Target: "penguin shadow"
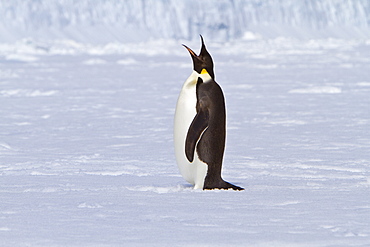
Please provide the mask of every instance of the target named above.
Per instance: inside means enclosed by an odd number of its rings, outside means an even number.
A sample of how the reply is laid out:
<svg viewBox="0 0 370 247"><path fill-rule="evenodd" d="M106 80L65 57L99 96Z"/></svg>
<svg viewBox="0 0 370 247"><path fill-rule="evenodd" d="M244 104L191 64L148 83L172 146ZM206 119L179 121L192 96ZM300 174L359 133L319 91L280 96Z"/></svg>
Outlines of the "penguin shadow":
<svg viewBox="0 0 370 247"><path fill-rule="evenodd" d="M198 192L221 191L245 191L245 189L237 186L234 186L241 189L225 188L226 189L222 188L204 189L194 189L194 185L188 184L180 184L176 187L184 189L182 190L185 191L193 191Z"/></svg>
<svg viewBox="0 0 370 247"><path fill-rule="evenodd" d="M170 193L189 192L193 192L220 191L237 191L230 188L228 189L194 189L194 186L190 184L186 184L182 183L183 184L172 185L174 186L168 185L170 186L153 185L143 186L145 185L130 187L126 187L127 190L138 192L151 192L159 194Z"/></svg>
<svg viewBox="0 0 370 247"><path fill-rule="evenodd" d="M138 192L153 192L158 194L171 193L175 193L185 191L190 191L194 190L192 185L184 184L179 184L174 186L168 185L170 186L153 185L149 185L147 186L143 185L131 187L126 187L127 190Z"/></svg>

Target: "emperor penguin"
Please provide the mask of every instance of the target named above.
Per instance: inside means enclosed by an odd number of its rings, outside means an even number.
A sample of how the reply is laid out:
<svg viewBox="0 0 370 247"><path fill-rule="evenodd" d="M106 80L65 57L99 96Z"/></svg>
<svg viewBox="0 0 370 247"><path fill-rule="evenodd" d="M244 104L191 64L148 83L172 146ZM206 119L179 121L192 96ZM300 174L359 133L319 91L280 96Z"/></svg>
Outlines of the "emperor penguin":
<svg viewBox="0 0 370 247"><path fill-rule="evenodd" d="M200 36L202 45L199 56L187 46L183 45L190 53L193 63L193 71L183 85L177 101L174 122L174 142L176 159L180 172L186 181L194 185L194 189L202 189L206 190L219 189L225 189L244 190L244 189L224 181L221 176L222 165L225 146L226 130L226 113L224 96L221 87L215 82L213 59L207 50L202 36Z"/></svg>

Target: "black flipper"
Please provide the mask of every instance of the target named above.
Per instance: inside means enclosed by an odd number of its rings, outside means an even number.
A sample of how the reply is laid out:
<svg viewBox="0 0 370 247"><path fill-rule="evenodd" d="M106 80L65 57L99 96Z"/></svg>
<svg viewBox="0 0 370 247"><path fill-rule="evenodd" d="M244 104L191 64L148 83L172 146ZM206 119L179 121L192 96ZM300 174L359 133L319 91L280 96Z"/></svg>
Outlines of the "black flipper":
<svg viewBox="0 0 370 247"><path fill-rule="evenodd" d="M196 144L201 137L201 135L208 126L208 122L209 118L208 116L208 112L201 109L196 115L191 124L188 131L185 143L185 152L186 156L189 161L189 162L193 162Z"/></svg>

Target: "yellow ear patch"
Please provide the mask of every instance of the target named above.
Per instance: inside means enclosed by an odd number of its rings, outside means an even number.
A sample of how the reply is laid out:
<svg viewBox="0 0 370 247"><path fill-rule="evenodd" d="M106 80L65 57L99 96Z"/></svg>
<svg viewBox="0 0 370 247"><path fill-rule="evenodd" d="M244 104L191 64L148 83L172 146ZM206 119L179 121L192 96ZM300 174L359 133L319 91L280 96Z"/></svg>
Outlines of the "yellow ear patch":
<svg viewBox="0 0 370 247"><path fill-rule="evenodd" d="M208 71L206 69L202 69L201 73L199 74L208 74Z"/></svg>

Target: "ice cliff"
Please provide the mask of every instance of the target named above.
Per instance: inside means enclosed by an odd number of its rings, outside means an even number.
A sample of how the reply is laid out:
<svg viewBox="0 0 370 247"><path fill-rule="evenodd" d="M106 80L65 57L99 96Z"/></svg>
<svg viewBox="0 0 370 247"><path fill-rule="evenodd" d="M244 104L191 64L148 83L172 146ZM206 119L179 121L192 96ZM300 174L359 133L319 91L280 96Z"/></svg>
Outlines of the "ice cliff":
<svg viewBox="0 0 370 247"><path fill-rule="evenodd" d="M364 0L201 0L134 0L130 1L114 0L81 0L77 1L69 0L13 0L11 1L0 1L0 42L9 42L25 38L40 39L71 39L84 42L135 41L153 39L197 39L199 32L215 41L222 41L239 39L268 38L280 36L302 38L323 38L327 37L346 38L370 38L370 0Z"/></svg>

